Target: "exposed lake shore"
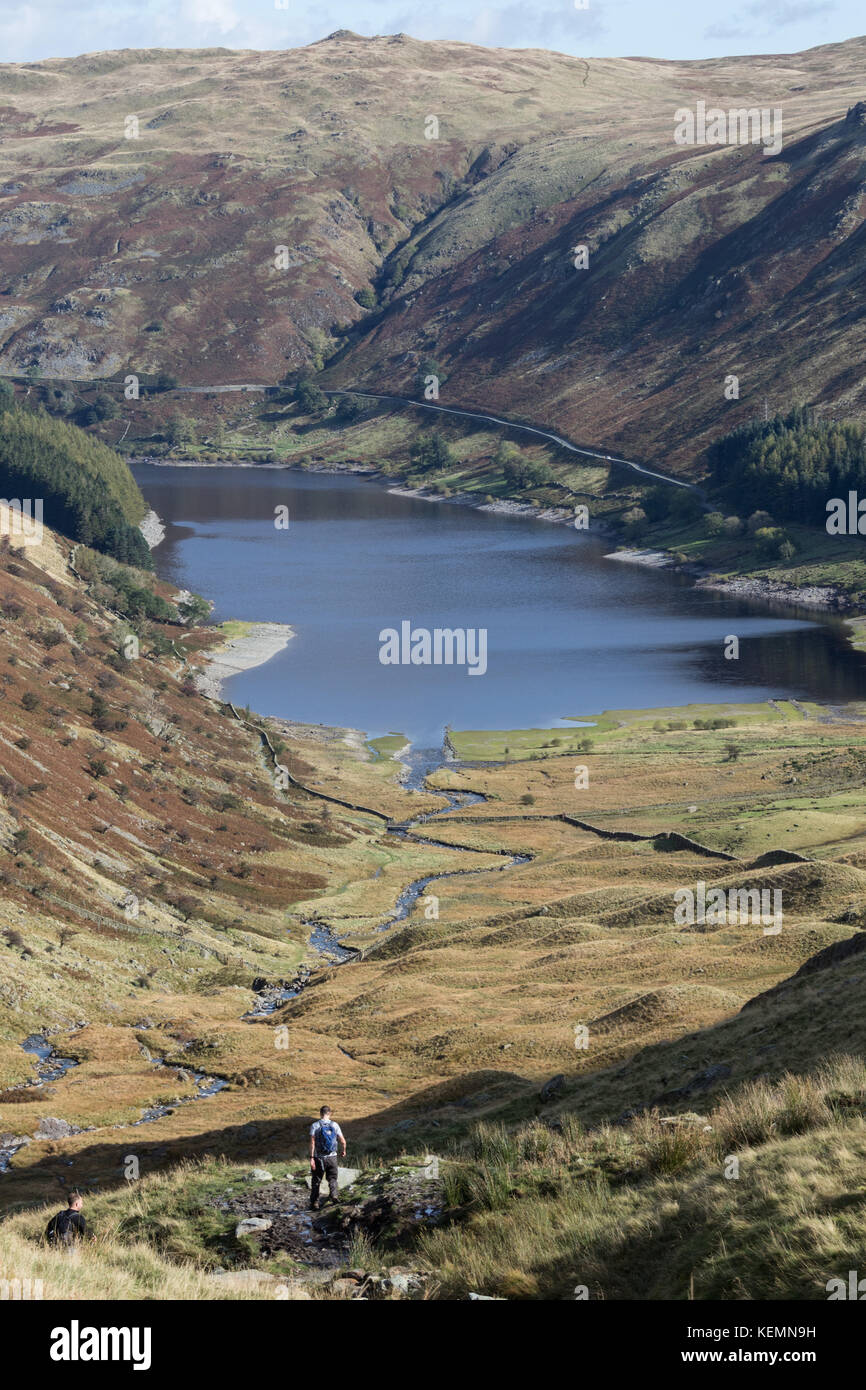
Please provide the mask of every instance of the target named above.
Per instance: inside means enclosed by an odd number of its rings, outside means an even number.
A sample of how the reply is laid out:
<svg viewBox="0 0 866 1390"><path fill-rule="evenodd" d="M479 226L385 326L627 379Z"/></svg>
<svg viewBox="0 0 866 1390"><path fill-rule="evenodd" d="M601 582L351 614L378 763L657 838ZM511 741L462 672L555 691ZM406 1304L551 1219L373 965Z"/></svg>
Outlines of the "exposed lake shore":
<svg viewBox="0 0 866 1390"><path fill-rule="evenodd" d="M815 585L797 586L757 576L742 576L726 578L710 575L697 579L698 587L709 588L731 595L781 601L804 607L837 612L853 612L856 606L848 594L836 587Z"/></svg>
<svg viewBox="0 0 866 1390"><path fill-rule="evenodd" d="M850 597L842 590L830 585L810 585L798 586L764 576L747 575L737 576L722 576L695 564L678 564L672 553L662 550L640 549L625 549L612 553L607 558L655 569L675 566L695 579L696 587L710 589L732 596L785 602L800 607L811 608L823 611L853 613L857 607Z"/></svg>
<svg viewBox="0 0 866 1390"><path fill-rule="evenodd" d="M215 699L224 699L223 686L231 677L264 664L286 647L296 631L288 624L265 622L257 622L241 625L246 629L223 644L208 651L205 655L206 665L196 676L196 684L201 693Z"/></svg>
<svg viewBox="0 0 866 1390"><path fill-rule="evenodd" d="M708 588L732 596L788 603L794 606L814 609L826 612L856 613L858 606L844 590L830 585L796 585L757 575L724 576L696 563L683 563L669 550L634 547L624 547L611 552L604 558L654 569L673 568L692 577L699 588ZM555 524L574 526L574 513L567 508L557 507L544 508L510 499L501 499L490 502L481 501L473 494L456 494L446 497L429 489L391 485L388 490L397 495L436 502L447 502L470 506L492 514L519 516ZM617 539L620 533L611 526L596 519L588 524L587 531ZM383 475L376 475L377 479L387 484L389 480Z"/></svg>

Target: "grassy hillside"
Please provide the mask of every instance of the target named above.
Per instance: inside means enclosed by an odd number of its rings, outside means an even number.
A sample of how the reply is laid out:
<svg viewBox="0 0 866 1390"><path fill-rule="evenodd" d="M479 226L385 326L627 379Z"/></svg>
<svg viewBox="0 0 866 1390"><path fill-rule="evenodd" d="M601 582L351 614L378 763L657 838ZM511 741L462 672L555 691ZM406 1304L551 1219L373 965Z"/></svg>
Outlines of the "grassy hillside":
<svg viewBox="0 0 866 1390"><path fill-rule="evenodd" d="M0 1270L23 1270L44 1282L46 1299L323 1299L401 1297L401 1287L387 1275L409 1274L410 1297L464 1299L470 1291L510 1300L826 1300L833 1280L846 1280L859 1261L866 1148L866 1072L861 1058L839 1056L811 1072L739 1089L703 1115L666 1116L655 1110L621 1125L585 1129L572 1113L555 1129L538 1122L511 1130L482 1124L440 1164L436 1218L425 1231L385 1225L370 1239L377 1204L370 1192L394 1187L419 1159L404 1153L401 1166L364 1152L361 1180L345 1193L343 1211L317 1223L330 1233L334 1258L311 1282L298 1249L262 1255L258 1237L235 1234L238 1217L247 1211L274 1212L273 1198L297 1185L303 1164L269 1160L266 1185L245 1166L206 1159L92 1196L87 1212L98 1233L95 1243L72 1257L46 1249L39 1239L55 1203L12 1217L0 1226Z"/></svg>
<svg viewBox="0 0 866 1390"><path fill-rule="evenodd" d="M665 1300L822 1300L828 1297L828 1280L846 1279L859 1258L866 1142L866 1073L861 1057L835 1059L811 1075L786 1075L776 1084L761 1083L733 1092L706 1114L669 1117L655 1110L625 1125L585 1131L571 1114L556 1132L539 1123L513 1132L481 1127L476 1133L469 1158L450 1175L449 1191L455 1204L465 1203L466 1218L424 1237L421 1257L439 1280L439 1296L455 1298L475 1288L506 1298Z"/></svg>
<svg viewBox="0 0 866 1390"><path fill-rule="evenodd" d="M664 74L641 62L622 74L629 103L592 113L592 135L577 121L566 138L534 141L414 231L383 267L382 314L352 337L328 374L329 383L414 395L414 374L426 355L442 365L441 402L496 410L567 430L575 441L595 442L669 469L692 472L702 449L722 431L763 414L765 399L775 411L806 400L834 414L863 415L863 379L844 344L862 349L862 322L850 299L850 285L862 275L862 154L865 129L858 79L849 87L847 59L862 51L863 39L786 58L664 66ZM676 147L669 122L674 109L700 97L723 109L740 105L745 91L755 105L783 110L785 146L775 158L754 147ZM589 268L574 268L574 247L588 247ZM687 73L690 93L682 102L672 94ZM577 101L591 101L596 68ZM818 355L808 345L816 330L823 345Z"/></svg>

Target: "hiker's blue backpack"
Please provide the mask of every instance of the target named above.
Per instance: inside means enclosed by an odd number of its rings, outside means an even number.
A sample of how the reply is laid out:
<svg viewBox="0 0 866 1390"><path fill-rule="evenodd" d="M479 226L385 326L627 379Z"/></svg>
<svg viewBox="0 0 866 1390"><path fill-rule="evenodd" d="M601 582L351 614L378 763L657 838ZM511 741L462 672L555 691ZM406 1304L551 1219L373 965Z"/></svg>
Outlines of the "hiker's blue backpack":
<svg viewBox="0 0 866 1390"><path fill-rule="evenodd" d="M319 1139L319 1149L321 1153L326 1156L334 1154L337 1148L336 1131L333 1123L322 1121L320 1122Z"/></svg>

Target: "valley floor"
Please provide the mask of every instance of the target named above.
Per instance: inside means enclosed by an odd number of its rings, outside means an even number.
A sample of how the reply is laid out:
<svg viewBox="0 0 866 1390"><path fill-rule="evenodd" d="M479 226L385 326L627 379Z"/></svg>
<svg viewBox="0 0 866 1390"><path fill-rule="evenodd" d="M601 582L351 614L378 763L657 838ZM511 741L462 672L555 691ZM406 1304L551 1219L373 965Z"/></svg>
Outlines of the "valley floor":
<svg viewBox="0 0 866 1390"><path fill-rule="evenodd" d="M724 1147L755 1167L765 1196L774 1171L804 1164L798 1220L828 1222L847 1251L848 1219L831 1211L853 1180L831 1155L844 1149L858 1173L866 1087L854 1061L814 1081L783 1079L865 1046L857 987L866 874L866 725L863 706L837 710L795 702L588 714L589 729L452 733L457 763L444 765L421 792L402 787L399 736L373 752L350 733L245 716L200 697L171 658L103 683L133 721L119 731L92 734L77 695L61 688L67 657L47 671L57 710L47 721L17 687L38 662L39 642L19 639L3 721L10 766L6 836L17 863L2 900L1 1179L0 1274L30 1263L57 1297L70 1296L68 1278L33 1243L61 1189L82 1185L100 1237L80 1276L91 1297L225 1296L210 1271L251 1268L332 1297L302 1250L265 1253L212 1198L261 1164L290 1178L303 1161L309 1120L327 1100L351 1139L350 1160L387 1173L406 1156L440 1155L443 1186L428 1220L371 1224L368 1193L346 1219L345 1259L369 1271L407 1262L424 1276L425 1296L461 1296L471 1285L505 1297L568 1297L571 1280L607 1297L637 1297L622 1260L638 1222L652 1260L699 1205L707 1240L689 1248L695 1297L780 1297L785 1290L744 1260L760 1213L726 1208L716 1149L702 1137L727 1114ZM781 893L783 929L768 933L755 921L684 921L675 917L676 895L699 886ZM37 626L59 621L75 592L45 590L34 566L17 560L7 577ZM68 669L77 690L96 682L99 611L78 599L93 634ZM834 1240L817 1257L801 1251L788 1293L815 1298ZM680 1264L646 1296L686 1297ZM96 739L106 769L81 773L81 748ZM53 1051L42 1065L21 1046L34 1033ZM41 791L20 762L55 767ZM288 770L288 787L274 787L274 762ZM161 717L147 693L162 678ZM808 1178L821 1151L820 1183ZM65 831L52 802L61 793Z"/></svg>

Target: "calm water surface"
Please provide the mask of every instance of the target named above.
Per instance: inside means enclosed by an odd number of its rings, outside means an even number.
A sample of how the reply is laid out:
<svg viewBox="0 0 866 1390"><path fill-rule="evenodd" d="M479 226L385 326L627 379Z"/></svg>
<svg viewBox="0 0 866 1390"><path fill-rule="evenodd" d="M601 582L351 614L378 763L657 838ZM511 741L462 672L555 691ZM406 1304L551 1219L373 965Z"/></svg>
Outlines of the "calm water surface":
<svg viewBox="0 0 866 1390"><path fill-rule="evenodd" d="M166 540L154 552L159 575L215 601L214 621L237 618L291 623L297 633L286 649L264 666L239 675L225 685L226 697L261 712L307 722L360 728L372 737L393 729L426 746L438 743L446 723L456 729L549 727L567 718L613 709L788 696L836 701L864 697L865 658L846 647L842 622L785 607L734 599L696 588L684 577L604 559L612 541L547 523L483 513L469 507L396 496L371 479L280 470L136 466L133 471L147 499L167 524ZM407 620L416 627L487 628L488 672L478 677L459 667L382 666L379 632ZM740 637L740 660L724 660L724 638L733 633ZM274 529L275 507L289 506L289 530Z"/></svg>

